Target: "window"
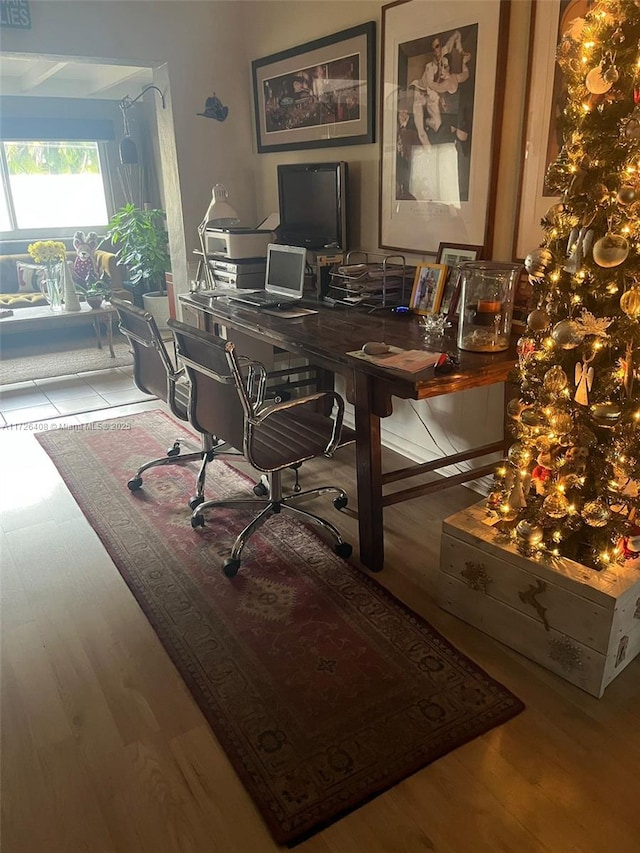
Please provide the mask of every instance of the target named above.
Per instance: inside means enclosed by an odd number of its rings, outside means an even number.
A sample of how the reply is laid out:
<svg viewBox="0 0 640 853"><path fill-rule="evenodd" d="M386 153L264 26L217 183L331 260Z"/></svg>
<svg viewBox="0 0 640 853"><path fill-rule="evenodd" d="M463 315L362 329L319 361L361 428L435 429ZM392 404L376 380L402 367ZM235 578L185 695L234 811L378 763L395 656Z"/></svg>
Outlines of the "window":
<svg viewBox="0 0 640 853"><path fill-rule="evenodd" d="M0 201L0 230L4 232L28 232L29 236L36 236L36 232L68 231L77 227L105 227L108 222L106 187L101 160L101 144L94 141L51 141L14 140L2 142L0 149L2 180L2 197Z"/></svg>

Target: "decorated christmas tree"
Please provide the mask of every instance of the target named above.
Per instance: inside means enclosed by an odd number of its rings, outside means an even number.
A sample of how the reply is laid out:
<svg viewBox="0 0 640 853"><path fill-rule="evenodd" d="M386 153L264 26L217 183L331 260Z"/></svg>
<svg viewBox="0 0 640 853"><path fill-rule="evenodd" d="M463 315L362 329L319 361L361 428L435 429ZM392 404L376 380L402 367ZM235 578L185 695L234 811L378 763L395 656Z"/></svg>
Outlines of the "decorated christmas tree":
<svg viewBox="0 0 640 853"><path fill-rule="evenodd" d="M518 342L518 362L515 381L521 393L507 405L514 440L498 472L487 504L500 520L496 526L513 537L521 551L528 556L545 553L564 556L600 570L640 556L640 214L640 0L601 0L561 38L557 58L566 80L567 96L561 122L563 145L557 160L549 168L546 180L561 199L544 214L544 242L524 262L534 289L526 331Z"/></svg>

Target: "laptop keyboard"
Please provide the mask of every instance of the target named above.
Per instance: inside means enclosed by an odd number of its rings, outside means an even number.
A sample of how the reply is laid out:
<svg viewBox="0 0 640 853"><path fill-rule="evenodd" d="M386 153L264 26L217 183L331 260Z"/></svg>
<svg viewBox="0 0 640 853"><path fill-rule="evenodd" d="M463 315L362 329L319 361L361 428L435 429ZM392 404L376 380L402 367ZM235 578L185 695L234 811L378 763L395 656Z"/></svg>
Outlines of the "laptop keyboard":
<svg viewBox="0 0 640 853"><path fill-rule="evenodd" d="M257 307L266 307L284 304L293 305L301 301L300 299L283 296L279 296L263 291L252 294L242 295L238 294L230 295L229 300L235 302L239 302Z"/></svg>

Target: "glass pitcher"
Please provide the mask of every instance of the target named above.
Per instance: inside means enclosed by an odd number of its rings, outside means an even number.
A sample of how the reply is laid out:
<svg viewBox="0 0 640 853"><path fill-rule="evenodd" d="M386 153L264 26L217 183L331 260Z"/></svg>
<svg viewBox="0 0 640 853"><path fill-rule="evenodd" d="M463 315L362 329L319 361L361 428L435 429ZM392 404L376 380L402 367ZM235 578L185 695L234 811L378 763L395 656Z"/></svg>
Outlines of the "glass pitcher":
<svg viewBox="0 0 640 853"><path fill-rule="evenodd" d="M495 352L505 350L509 347L515 289L522 267L518 264L483 261L462 263L460 267L462 281L460 318L458 328L458 347L463 350L481 352Z"/></svg>

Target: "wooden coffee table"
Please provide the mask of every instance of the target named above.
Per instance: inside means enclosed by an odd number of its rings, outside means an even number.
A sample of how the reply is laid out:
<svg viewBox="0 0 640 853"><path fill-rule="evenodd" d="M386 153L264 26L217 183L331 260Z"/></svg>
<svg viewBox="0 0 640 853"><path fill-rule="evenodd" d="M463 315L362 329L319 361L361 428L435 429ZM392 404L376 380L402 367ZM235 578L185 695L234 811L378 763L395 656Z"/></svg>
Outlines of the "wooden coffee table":
<svg viewBox="0 0 640 853"><path fill-rule="evenodd" d="M92 324L96 335L98 350L103 348L101 326L103 322L106 330L106 341L108 345L111 357L115 358L113 346L113 333L112 322L117 313L116 309L108 303L97 309L93 309L85 303L81 303L81 310L74 312L58 311L53 313L49 306L43 306L13 309L13 315L0 319L0 337L6 334L17 333L27 329L34 331L75 325Z"/></svg>

